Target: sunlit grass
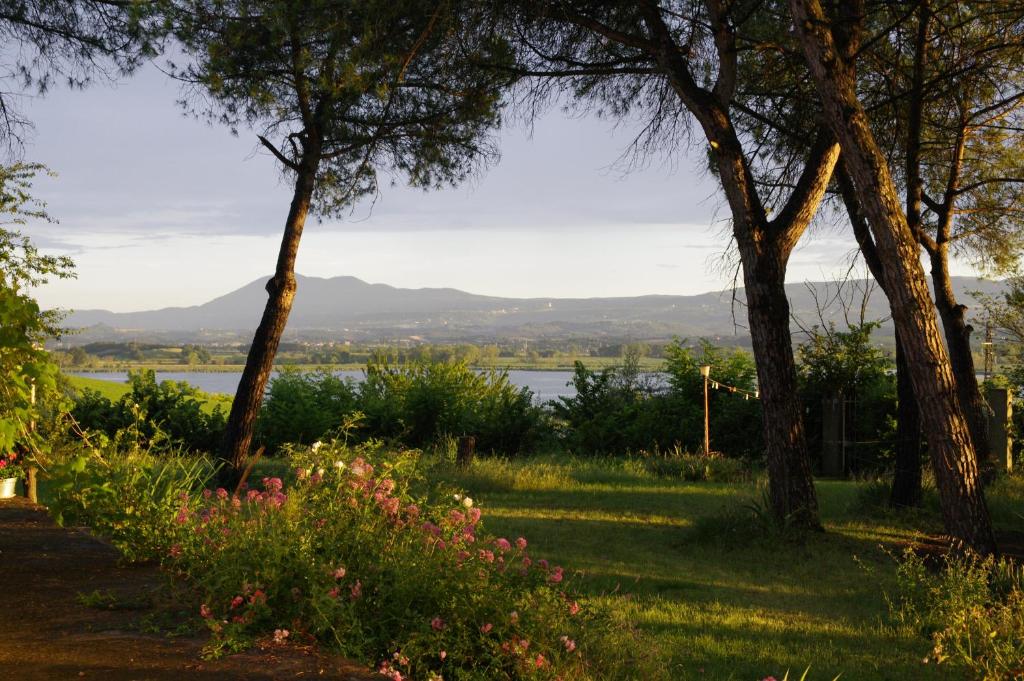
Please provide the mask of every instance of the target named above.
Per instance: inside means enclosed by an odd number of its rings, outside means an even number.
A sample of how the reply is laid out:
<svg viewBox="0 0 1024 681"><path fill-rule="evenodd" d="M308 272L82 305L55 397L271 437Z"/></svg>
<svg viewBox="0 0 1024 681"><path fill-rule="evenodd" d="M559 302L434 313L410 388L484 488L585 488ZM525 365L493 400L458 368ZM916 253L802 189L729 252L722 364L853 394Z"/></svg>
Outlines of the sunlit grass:
<svg viewBox="0 0 1024 681"><path fill-rule="evenodd" d="M631 626L644 651L638 654L634 678L709 679L762 679L770 675L781 678L788 669L795 679L810 665L809 679L832 679L841 672L844 679L953 679L957 673L922 662L930 647L925 639L887 627L886 594L896 592L893 555L924 533L940 531L937 515L927 510L904 515L864 505L866 483L822 481L817 486L826 532L808 535L781 534L762 524L753 511L763 498L760 484L689 483L657 477L626 460L589 461L547 458L520 461L479 460L466 472L440 466L432 474L467 490L484 509L488 529L503 536L527 536L536 552L570 568L590 601L610 610L625 632ZM1024 484L1010 479L989 490L996 522L1008 522L1024 511Z"/></svg>

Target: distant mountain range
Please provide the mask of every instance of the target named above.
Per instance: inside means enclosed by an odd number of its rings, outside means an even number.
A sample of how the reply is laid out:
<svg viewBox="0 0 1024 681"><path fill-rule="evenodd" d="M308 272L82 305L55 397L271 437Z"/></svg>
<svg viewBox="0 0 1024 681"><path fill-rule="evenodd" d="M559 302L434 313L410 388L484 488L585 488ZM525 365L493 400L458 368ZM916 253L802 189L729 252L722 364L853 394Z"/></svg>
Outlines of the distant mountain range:
<svg viewBox="0 0 1024 681"><path fill-rule="evenodd" d="M743 291L712 292L689 296L658 295L604 298L505 298L477 295L450 288L409 289L369 283L349 276L326 278L299 276L295 303L288 324L287 338L314 340L376 340L417 337L433 341L462 341L510 338L583 338L656 339L673 337L708 337L741 344L748 343ZM265 279L260 279L201 305L125 313L102 310L74 310L64 324L82 331L64 339L73 344L106 340L211 341L250 340L266 302ZM818 308L822 306L824 318L843 325L843 307L849 308L851 316L858 318L865 281L848 283L845 306L835 298L836 285L820 282L787 285L794 316L806 327L819 322ZM959 276L953 286L965 305L975 304L968 292L999 293L1002 283ZM865 318L879 320L888 318L888 304L877 287L867 301Z"/></svg>

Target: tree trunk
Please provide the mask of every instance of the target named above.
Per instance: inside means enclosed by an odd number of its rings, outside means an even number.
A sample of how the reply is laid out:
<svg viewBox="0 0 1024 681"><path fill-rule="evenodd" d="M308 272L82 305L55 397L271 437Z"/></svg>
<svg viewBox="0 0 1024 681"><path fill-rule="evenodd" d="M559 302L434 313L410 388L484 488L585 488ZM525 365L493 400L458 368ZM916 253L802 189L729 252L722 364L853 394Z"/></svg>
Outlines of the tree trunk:
<svg viewBox="0 0 1024 681"><path fill-rule="evenodd" d="M980 471L985 478L992 467L988 441L988 406L979 388L970 341L972 327L965 320L966 307L958 304L953 289L948 264L947 246L943 244L931 256L931 273L936 304L942 323L961 406L967 419Z"/></svg>
<svg viewBox="0 0 1024 681"><path fill-rule="evenodd" d="M896 328L901 337L914 390L919 399L922 422L927 431L931 458L947 530L966 546L984 555L995 552L995 540L978 475L977 464L967 424L957 397L956 384L942 340L921 264L917 239L908 226L886 159L874 138L866 115L857 97L857 85L854 70L846 65L838 50L830 24L818 0L788 0L796 28L827 119L840 144L862 208L873 233L886 282L884 289L889 297ZM862 4L855 3L845 11L862 16Z"/></svg>
<svg viewBox="0 0 1024 681"><path fill-rule="evenodd" d="M890 495L890 505L894 507L916 507L921 504L922 494L921 438L919 408L909 376L909 370L898 332L896 338L897 422L895 449L895 468Z"/></svg>
<svg viewBox="0 0 1024 681"><path fill-rule="evenodd" d="M295 261L302 232L311 202L319 160L319 151L307 148L297 171L294 192L286 222L274 276L266 284L268 299L263 315L252 342L226 425L222 454L225 464L222 476L222 484L232 487L236 484L249 456L256 421L282 335L285 329L296 291Z"/></svg>
<svg viewBox="0 0 1024 681"><path fill-rule="evenodd" d="M790 331L790 310L784 284L787 255L764 245L759 253L752 252L752 244L740 242L740 253L743 261L744 281L753 351L755 358L763 417L764 439L768 472L770 500L776 518L801 527L821 530L816 495L813 483L796 378L796 368Z"/></svg>
<svg viewBox="0 0 1024 681"><path fill-rule="evenodd" d="M897 507L919 506L922 496L921 482L922 476L920 450L921 437L919 408L909 376L909 369L898 331L895 335L896 354L897 408L896 419L895 468L890 495L890 505ZM853 183L843 159L837 166L836 178L844 204L847 210L855 237L865 261L872 275L888 297L886 290L887 280L883 273L884 268L873 238L860 206Z"/></svg>

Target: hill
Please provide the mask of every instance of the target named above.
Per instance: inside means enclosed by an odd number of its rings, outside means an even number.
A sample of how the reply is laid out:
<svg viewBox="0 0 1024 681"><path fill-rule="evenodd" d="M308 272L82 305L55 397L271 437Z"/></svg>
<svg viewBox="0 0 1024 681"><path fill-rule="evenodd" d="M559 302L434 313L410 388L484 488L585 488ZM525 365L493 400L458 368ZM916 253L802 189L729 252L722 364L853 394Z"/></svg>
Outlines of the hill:
<svg viewBox="0 0 1024 681"><path fill-rule="evenodd" d="M449 288L399 288L346 276L327 278L299 276L297 294L287 331L291 338L338 340L374 340L414 336L437 341L507 338L665 338L673 336L721 338L743 343L747 334L743 291L712 292L689 296L658 295L602 298L507 298L479 295ZM266 299L263 278L200 305L124 313L96 310L73 311L65 324L83 331L65 340L72 343L130 339L177 340L247 340L258 322ZM805 327L829 318L842 325L845 307L858 317L865 281L851 283L841 301L835 295L835 286L821 282L787 285L794 317ZM954 278L956 292L968 306L974 302L968 292L978 290L992 295L1000 290L1001 283L966 277ZM864 306L866 319L882 320L888 317L887 301L877 288Z"/></svg>

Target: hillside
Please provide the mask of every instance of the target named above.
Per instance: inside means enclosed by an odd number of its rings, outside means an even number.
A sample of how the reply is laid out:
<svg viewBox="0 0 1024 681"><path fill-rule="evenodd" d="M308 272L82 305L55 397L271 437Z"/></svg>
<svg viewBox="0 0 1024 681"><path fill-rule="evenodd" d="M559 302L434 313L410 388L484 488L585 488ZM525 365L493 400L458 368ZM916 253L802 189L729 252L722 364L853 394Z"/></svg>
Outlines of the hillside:
<svg viewBox="0 0 1024 681"><path fill-rule="evenodd" d="M298 290L288 329L290 337L360 340L417 336L434 340L466 340L509 337L546 338L593 337L637 338L686 337L732 337L741 343L746 334L743 290L736 291L735 302L730 290L689 296L656 295L610 298L506 298L478 295L450 288L409 289L368 283L353 277L322 278L299 276ZM67 325L84 331L66 339L72 343L132 338L189 339L245 338L256 327L265 301L264 278L200 305L124 313L96 310L76 310L67 317ZM806 326L818 322L817 306L826 307L826 317L843 324L842 304L834 299L834 286L819 282L787 285L794 316ZM991 294L1000 290L1000 283L961 276L953 281L958 294L968 306L974 303L968 292L978 290ZM881 292L875 289L866 306L866 319L882 320L888 316L887 304ZM854 310L859 310L861 296L854 294Z"/></svg>

